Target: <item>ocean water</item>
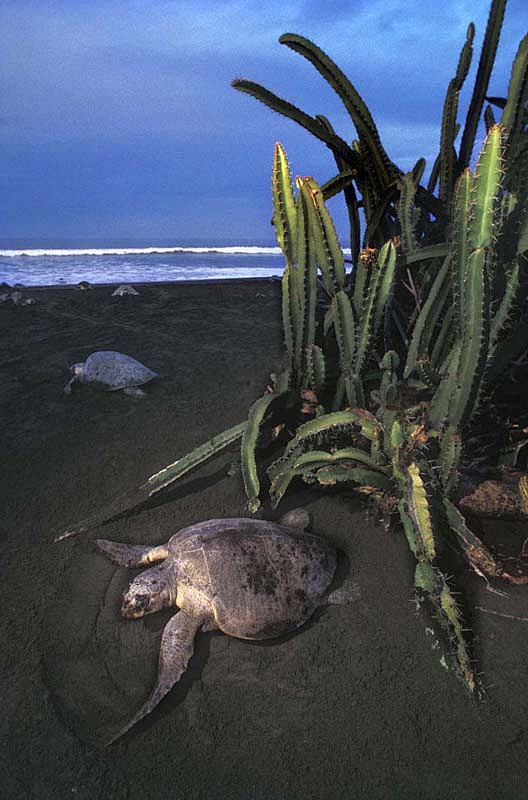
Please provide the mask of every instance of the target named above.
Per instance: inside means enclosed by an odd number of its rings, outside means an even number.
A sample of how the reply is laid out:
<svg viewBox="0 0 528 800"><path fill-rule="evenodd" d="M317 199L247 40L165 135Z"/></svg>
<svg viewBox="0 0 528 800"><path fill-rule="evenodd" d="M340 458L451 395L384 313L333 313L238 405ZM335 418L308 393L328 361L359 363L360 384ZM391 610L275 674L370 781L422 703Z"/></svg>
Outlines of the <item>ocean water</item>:
<svg viewBox="0 0 528 800"><path fill-rule="evenodd" d="M12 285L18 283L28 286L65 285L87 281L92 284L198 280L238 278L281 277L284 267L284 257L279 247L270 242L242 243L221 241L175 242L160 241L156 242L77 241L67 240L50 242L44 241L22 242L15 240L0 239L0 280ZM350 254L350 250L345 249L344 254Z"/></svg>
<svg viewBox="0 0 528 800"><path fill-rule="evenodd" d="M0 240L0 280L12 285L18 283L28 286L75 284L84 280L93 284L218 279L281 276L284 266L284 257L279 247L270 244L196 243L156 244L125 246L119 244L98 242L90 246L85 243L32 243L28 245Z"/></svg>

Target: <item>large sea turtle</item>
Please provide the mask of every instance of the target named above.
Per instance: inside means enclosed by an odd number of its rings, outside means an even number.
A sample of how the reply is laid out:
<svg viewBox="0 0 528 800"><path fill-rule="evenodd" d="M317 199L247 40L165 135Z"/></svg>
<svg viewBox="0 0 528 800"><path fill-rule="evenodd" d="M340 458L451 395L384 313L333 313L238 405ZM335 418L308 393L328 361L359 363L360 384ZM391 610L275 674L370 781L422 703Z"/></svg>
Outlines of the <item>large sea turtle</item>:
<svg viewBox="0 0 528 800"><path fill-rule="evenodd" d="M328 589L336 569L336 551L329 543L305 530L309 523L308 513L300 508L283 515L279 523L246 518L212 519L182 529L161 546L126 545L98 538L95 544L115 562L128 567L144 566L159 561L163 562L139 574L132 582L123 597L121 612L125 618L138 618L166 607L177 606L179 610L165 626L161 641L157 683L149 698L132 719L111 741L115 741L153 709L181 677L193 652L194 637L198 630L218 630L240 639L261 640L280 636L296 629L308 620L318 606L328 603L348 602L349 596L342 589L329 593Z"/></svg>
<svg viewBox="0 0 528 800"><path fill-rule="evenodd" d="M65 394L70 395L72 390L72 386L75 382L86 383L92 383L107 391L113 391L122 390L127 394L140 397L144 395L143 389L137 388L158 377L158 374L149 369L132 357L116 351L97 351L88 356L85 362L73 364L70 368L72 377L64 388Z"/></svg>

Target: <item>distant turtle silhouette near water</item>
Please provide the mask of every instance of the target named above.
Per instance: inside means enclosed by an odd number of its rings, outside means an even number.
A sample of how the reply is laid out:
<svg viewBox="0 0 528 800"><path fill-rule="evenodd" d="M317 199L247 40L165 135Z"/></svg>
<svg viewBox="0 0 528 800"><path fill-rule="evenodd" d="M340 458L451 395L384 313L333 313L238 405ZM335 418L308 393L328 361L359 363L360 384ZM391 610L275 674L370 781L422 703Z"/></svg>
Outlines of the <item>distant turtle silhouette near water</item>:
<svg viewBox="0 0 528 800"><path fill-rule="evenodd" d="M112 294L112 297L117 296L124 296L126 295L139 296L139 293L132 285L122 285L118 286Z"/></svg>
<svg viewBox="0 0 528 800"><path fill-rule="evenodd" d="M218 630L240 639L259 640L274 638L295 630L308 620L318 606L328 603L348 603L352 597L342 589L329 593L328 588L336 571L337 557L335 549L322 539L303 530L309 525L309 515L305 510L297 509L283 516L279 523L246 518L216 519L205 521L180 530L166 544L158 546L126 545L102 539L96 540L97 546L115 562L126 567L146 566L157 561L163 562L139 574L132 582L123 597L121 612L124 617L135 619L169 606L177 606L179 610L167 623L162 634L157 683L149 698L130 721L108 743L115 741L152 710L178 681L185 670L193 652L195 634L199 631Z"/></svg>
<svg viewBox="0 0 528 800"><path fill-rule="evenodd" d="M13 291L9 292L4 292L0 293L0 304L5 302L10 301L15 305L20 306L34 305L36 301L32 298L25 298L19 288ZM18 283L17 286L21 286Z"/></svg>
<svg viewBox="0 0 528 800"><path fill-rule="evenodd" d="M72 377L64 388L65 394L70 395L72 390L72 386L75 382L84 383L91 383L100 387L106 391L113 391L122 390L127 394L140 397L145 394L139 387L158 377L158 374L149 369L132 357L115 351L97 351L88 356L87 361L74 364L70 367Z"/></svg>

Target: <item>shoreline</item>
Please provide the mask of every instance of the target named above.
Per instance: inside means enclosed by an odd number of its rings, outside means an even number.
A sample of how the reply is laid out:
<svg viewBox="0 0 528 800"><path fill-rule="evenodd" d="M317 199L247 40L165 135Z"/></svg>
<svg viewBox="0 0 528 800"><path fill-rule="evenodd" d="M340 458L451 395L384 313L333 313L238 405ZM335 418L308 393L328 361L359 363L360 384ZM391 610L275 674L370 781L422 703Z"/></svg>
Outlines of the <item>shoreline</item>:
<svg viewBox="0 0 528 800"><path fill-rule="evenodd" d="M163 281L152 281L132 282L130 285L143 287L146 288L153 286L191 285L198 284L209 285L219 283L240 284L263 282L280 282L281 275L273 276L222 278L185 280ZM43 290L72 289L80 291L77 284L56 284L30 285L20 284L22 290L30 291ZM118 281L112 281L103 283L90 283L91 289L116 287L120 285L129 285Z"/></svg>

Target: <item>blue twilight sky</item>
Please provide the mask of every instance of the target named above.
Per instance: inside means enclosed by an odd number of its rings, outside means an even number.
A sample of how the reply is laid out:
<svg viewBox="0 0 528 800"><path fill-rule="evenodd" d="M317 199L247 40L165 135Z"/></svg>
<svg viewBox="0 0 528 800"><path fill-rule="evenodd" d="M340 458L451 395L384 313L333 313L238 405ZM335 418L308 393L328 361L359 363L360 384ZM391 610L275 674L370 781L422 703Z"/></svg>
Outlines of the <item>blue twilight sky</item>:
<svg viewBox="0 0 528 800"><path fill-rule="evenodd" d="M229 86L234 77L246 77L261 83L308 112L326 114L345 140L356 136L338 97L307 61L276 41L282 32L294 32L311 38L339 64L369 105L389 155L402 169L410 169L419 156L426 157L429 169L437 152L442 105L448 81L453 77L468 23L474 20L477 30L472 68L461 97L459 119L463 124L478 61L490 4L485 0L183 0L3 0L0 10L2 36L0 122L2 162L0 196L1 236L22 240L47 239L179 240L220 239L272 242L270 172L274 141L283 142L295 173L311 174L322 183L335 173L333 158L326 147L294 124ZM528 25L527 0L509 0L490 93L506 94L512 60ZM330 206L342 236L347 230L341 199L334 199Z"/></svg>

